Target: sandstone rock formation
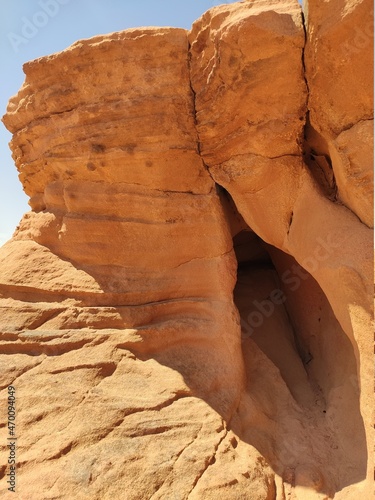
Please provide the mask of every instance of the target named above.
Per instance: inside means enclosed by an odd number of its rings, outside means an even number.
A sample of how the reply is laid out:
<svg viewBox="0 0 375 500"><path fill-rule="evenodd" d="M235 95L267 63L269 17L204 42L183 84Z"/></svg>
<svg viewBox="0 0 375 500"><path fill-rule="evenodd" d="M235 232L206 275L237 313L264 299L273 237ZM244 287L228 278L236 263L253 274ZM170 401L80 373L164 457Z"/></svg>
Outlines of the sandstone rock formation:
<svg viewBox="0 0 375 500"><path fill-rule="evenodd" d="M309 0L307 12L306 76L310 89L309 106L311 127L310 134L314 155L324 155L330 157L338 191L338 198L368 226L373 228L373 70L373 3L369 1L339 0L333 9L329 3Z"/></svg>
<svg viewBox="0 0 375 500"><path fill-rule="evenodd" d="M365 44L343 58L340 51L350 49L354 26L361 26L368 13L367 0L335 4L310 1L306 25L297 1L256 0L214 7L194 23L191 31L169 28L134 29L77 42L65 51L25 64L26 83L10 102L3 122L13 134L11 149L32 209L23 218L12 239L0 249L1 422L6 422L7 386L16 387L17 428L17 496L26 499L211 499L220 495L226 499L358 499L372 496L372 356L371 326L372 222L371 131L372 105L370 44ZM4 489L8 470L7 426L2 426L0 474L5 499L14 497Z"/></svg>

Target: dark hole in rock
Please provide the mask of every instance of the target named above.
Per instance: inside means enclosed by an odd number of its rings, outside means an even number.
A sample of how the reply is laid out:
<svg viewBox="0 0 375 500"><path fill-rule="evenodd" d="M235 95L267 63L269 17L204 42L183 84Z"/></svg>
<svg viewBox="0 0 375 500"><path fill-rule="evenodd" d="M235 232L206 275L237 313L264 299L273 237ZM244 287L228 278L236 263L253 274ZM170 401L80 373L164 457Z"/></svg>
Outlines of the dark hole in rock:
<svg viewBox="0 0 375 500"><path fill-rule="evenodd" d="M280 371L281 376L284 380L293 396L296 400L308 404L312 396L305 387L309 385L304 365L311 361L312 357L303 339L298 338L286 307L287 298L284 287L267 247L257 235L249 229L241 232L234 237L234 247L238 263L238 277L234 295L235 302L241 317L241 333L243 342L250 337ZM274 253L279 251L273 249Z"/></svg>
<svg viewBox="0 0 375 500"><path fill-rule="evenodd" d="M246 392L249 403L245 406L248 417L243 419L241 438L259 450L281 477L290 463L302 463L313 468L319 461L326 477L339 477L340 485L347 485L363 479L366 469L367 456L365 433L359 405L359 392L356 360L353 345L337 320L328 299L315 279L290 255L264 242L245 222L228 192L219 188L232 233L234 249L238 263L237 282L234 291L234 301L240 314L242 350L246 376ZM337 485L327 483L327 490L335 489ZM306 449L315 449L313 454L306 456Z"/></svg>

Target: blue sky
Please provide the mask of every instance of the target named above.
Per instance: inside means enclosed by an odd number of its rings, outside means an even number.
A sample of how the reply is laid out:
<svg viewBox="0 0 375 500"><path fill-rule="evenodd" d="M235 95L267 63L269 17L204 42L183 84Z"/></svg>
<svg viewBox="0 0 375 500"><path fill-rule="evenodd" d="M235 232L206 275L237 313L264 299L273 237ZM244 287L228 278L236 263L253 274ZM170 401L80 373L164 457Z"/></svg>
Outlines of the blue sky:
<svg viewBox="0 0 375 500"><path fill-rule="evenodd" d="M0 0L0 60L3 75L0 87L0 111L1 117L5 112L8 99L18 91L24 80L22 69L23 63L41 56L62 50L77 40L97 35L139 26L175 26L189 29L193 21L211 7L224 3L234 3L229 1L191 0L18 0L10 1ZM11 135L0 122L0 246L9 239L23 214L29 210L28 199L22 190L8 145Z"/></svg>

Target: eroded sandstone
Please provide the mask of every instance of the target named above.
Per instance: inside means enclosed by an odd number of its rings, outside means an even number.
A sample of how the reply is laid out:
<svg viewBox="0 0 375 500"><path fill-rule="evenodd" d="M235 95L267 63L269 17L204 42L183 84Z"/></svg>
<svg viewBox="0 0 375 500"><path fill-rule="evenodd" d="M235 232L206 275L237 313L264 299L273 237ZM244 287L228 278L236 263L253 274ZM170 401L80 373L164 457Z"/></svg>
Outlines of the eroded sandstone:
<svg viewBox="0 0 375 500"><path fill-rule="evenodd" d="M359 95L358 107L330 99L325 90L330 80L325 45L350 37L349 28L364 11L367 1L344 5L340 15L311 2L306 25L297 1L256 1L219 6L207 12L193 26L191 32L170 28L135 29L81 41L62 52L25 64L26 83L11 101L3 123L13 132L12 150L32 211L25 215L11 240L0 249L0 320L2 409L10 382L16 387L18 443L17 488L21 498L159 499L209 498L293 499L364 498L370 494L372 419L371 297L372 237L369 208L372 204L370 126L372 95L367 85L369 68L366 46L359 66L364 76L344 83L351 62L337 63L335 84ZM1 443L1 476L6 475L6 447ZM319 35L323 21L330 26Z"/></svg>
<svg viewBox="0 0 375 500"><path fill-rule="evenodd" d="M315 139L312 143L316 153L322 153L330 158L338 189L338 198L369 227L373 227L373 74L373 4L369 1L341 0L334 6L314 0L309 0L307 14L306 74L309 85L309 105L311 126L316 130Z"/></svg>

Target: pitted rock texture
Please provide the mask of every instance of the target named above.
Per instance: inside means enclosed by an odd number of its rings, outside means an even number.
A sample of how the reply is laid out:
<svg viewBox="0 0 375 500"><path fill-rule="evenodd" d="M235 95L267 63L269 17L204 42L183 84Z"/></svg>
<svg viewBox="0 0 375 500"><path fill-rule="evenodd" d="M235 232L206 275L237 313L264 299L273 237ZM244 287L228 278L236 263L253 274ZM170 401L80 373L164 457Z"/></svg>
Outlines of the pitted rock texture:
<svg viewBox="0 0 375 500"><path fill-rule="evenodd" d="M372 491L372 409L371 274L373 262L371 221L372 179L370 172L372 103L370 47L362 46L360 57L342 61L336 55L351 43L352 29L367 9L367 1L343 2L339 12L332 4L311 1L305 21L297 1L255 0L216 7L195 22L190 32L172 28L133 29L78 42L64 51L25 64L26 83L10 102L3 122L14 135L10 147L32 210L24 216L12 239L0 249L1 422L5 422L7 387L12 384L17 390L17 496L23 499L217 499L288 500L370 498ZM3 486L7 477L7 427L1 426L0 475ZM339 88L355 97L357 105L339 95ZM4 499L15 495L3 488Z"/></svg>

